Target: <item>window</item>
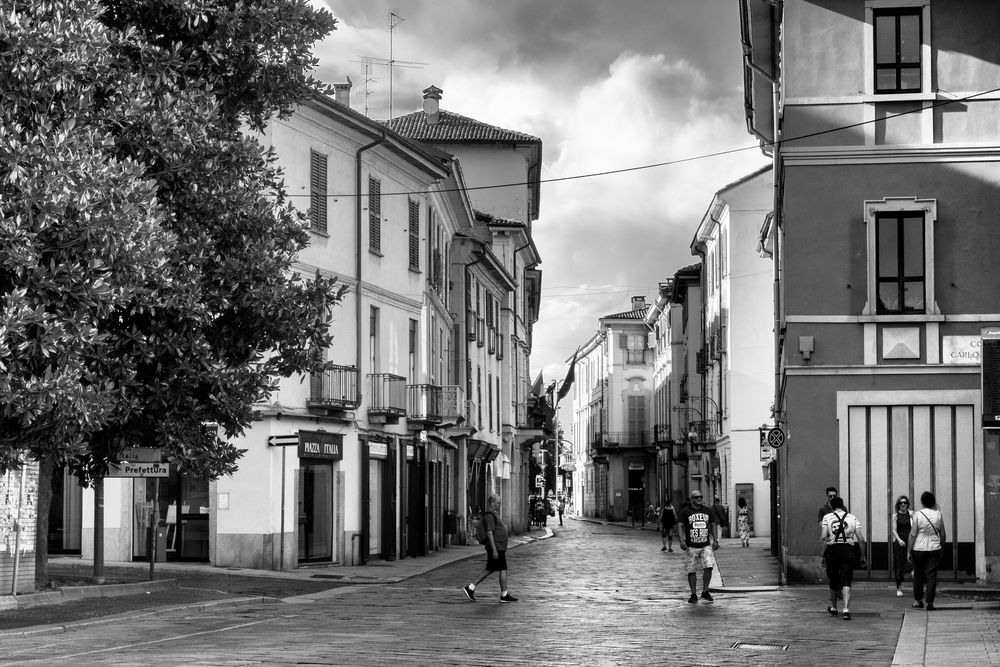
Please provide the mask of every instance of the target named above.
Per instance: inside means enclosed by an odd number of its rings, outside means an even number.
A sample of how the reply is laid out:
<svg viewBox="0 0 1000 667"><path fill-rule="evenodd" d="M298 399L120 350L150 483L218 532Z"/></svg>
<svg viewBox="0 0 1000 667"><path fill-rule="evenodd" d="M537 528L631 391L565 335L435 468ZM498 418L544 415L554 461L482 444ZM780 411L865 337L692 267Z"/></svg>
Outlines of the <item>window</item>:
<svg viewBox="0 0 1000 667"><path fill-rule="evenodd" d="M923 212L887 212L876 214L876 238L878 298L877 313L924 313L924 279Z"/></svg>
<svg viewBox="0 0 1000 667"><path fill-rule="evenodd" d="M311 229L324 233L327 231L327 155L311 150L310 173L310 209L309 214Z"/></svg>
<svg viewBox="0 0 1000 667"><path fill-rule="evenodd" d="M419 218L419 203L411 199L409 203L409 268L414 271L420 271Z"/></svg>
<svg viewBox="0 0 1000 667"><path fill-rule="evenodd" d="M876 9L873 14L874 31L874 89L876 93L896 93L919 92L922 88L922 10L918 8Z"/></svg>
<svg viewBox="0 0 1000 667"><path fill-rule="evenodd" d="M410 318L409 323L408 343L409 357L409 384L415 384L417 376L417 338L418 322Z"/></svg>
<svg viewBox="0 0 1000 667"><path fill-rule="evenodd" d="M904 197L865 201L865 219L867 227L868 262L868 302L863 315L932 315L938 313L934 295L934 226L936 222L936 200Z"/></svg>
<svg viewBox="0 0 1000 667"><path fill-rule="evenodd" d="M368 198L369 216L369 246L370 250L377 253L381 253L381 210L380 181L372 177L369 177L369 194Z"/></svg>
<svg viewBox="0 0 1000 667"><path fill-rule="evenodd" d="M375 373L379 372L379 309L375 306L370 307L369 330L369 346L370 364L371 372Z"/></svg>

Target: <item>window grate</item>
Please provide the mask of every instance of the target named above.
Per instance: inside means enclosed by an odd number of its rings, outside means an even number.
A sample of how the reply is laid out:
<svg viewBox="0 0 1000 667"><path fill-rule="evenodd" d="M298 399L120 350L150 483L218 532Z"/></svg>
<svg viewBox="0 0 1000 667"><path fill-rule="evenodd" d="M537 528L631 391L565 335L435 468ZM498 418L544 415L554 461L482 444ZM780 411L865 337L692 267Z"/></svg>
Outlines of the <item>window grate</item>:
<svg viewBox="0 0 1000 667"><path fill-rule="evenodd" d="M790 645L786 644L766 644L743 642L736 642L731 647L731 649L739 649L759 651L766 651L770 652L787 651Z"/></svg>

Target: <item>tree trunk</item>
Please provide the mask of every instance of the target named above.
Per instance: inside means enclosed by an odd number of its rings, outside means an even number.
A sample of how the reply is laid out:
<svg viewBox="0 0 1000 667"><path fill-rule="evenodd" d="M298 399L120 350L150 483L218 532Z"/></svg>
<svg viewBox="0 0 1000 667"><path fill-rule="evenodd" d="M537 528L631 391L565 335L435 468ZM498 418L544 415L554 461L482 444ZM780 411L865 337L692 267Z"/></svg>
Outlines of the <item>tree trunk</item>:
<svg viewBox="0 0 1000 667"><path fill-rule="evenodd" d="M49 581L47 565L48 557L49 515L52 497L52 487L53 463L50 456L43 456L39 461L39 472L37 494L37 519L35 539L35 588L41 590L47 589Z"/></svg>

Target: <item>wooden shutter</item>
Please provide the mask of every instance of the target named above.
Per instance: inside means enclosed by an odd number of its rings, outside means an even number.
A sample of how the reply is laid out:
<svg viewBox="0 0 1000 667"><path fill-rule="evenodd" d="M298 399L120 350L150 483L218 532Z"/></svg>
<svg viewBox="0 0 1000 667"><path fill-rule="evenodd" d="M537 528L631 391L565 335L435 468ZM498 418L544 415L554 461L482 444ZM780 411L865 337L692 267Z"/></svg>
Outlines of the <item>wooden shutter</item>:
<svg viewBox="0 0 1000 667"><path fill-rule="evenodd" d="M409 268L419 272L420 264L419 259L420 255L419 240L419 203L411 199L409 202Z"/></svg>
<svg viewBox="0 0 1000 667"><path fill-rule="evenodd" d="M381 252L381 210L380 181L369 176L369 248L376 252Z"/></svg>
<svg viewBox="0 0 1000 667"><path fill-rule="evenodd" d="M310 224L313 229L325 233L327 229L327 156L311 149L310 176Z"/></svg>

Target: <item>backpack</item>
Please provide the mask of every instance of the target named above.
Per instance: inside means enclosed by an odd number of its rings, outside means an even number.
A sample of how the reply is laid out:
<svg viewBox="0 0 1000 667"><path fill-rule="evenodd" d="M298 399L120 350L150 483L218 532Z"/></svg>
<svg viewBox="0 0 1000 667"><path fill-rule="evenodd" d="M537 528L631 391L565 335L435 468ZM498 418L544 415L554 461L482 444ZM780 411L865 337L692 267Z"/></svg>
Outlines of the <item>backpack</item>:
<svg viewBox="0 0 1000 667"><path fill-rule="evenodd" d="M475 532L475 536L478 542L482 544L488 544L487 535L487 531L484 521L486 514L493 514L495 522L498 520L495 514L492 510L488 510L477 522Z"/></svg>

